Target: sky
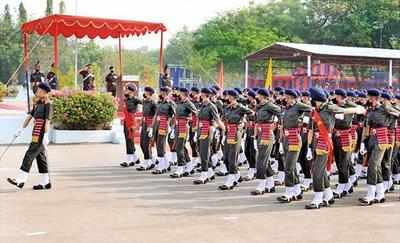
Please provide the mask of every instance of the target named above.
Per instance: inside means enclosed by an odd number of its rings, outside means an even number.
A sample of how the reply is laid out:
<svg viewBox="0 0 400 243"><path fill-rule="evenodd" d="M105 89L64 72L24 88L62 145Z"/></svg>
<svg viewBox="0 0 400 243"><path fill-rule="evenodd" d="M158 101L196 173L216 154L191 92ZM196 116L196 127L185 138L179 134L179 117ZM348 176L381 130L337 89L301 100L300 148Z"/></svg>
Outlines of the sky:
<svg viewBox="0 0 400 243"><path fill-rule="evenodd" d="M192 31L208 20L219 14L229 10L240 8L248 5L251 0L64 0L67 6L67 10L66 14L74 14L77 10L77 15L112 18L159 22L163 22L166 26L168 30L165 34L166 40L170 39L177 31L182 30L185 25ZM123 40L123 44L124 48L135 48L145 46L151 48L159 48L159 35L150 35L140 38L132 38ZM28 12L30 19L43 17L46 5L46 0L22 0ZM10 4L12 11L16 13L21 0L0 0L0 8L3 9L5 4ZM96 42L101 45L106 45L117 46L117 40L108 39L104 40L97 39ZM58 13L58 4L60 0L53 0L54 4L54 11ZM269 0L252 0L253 3L262 3ZM78 6L76 10L75 6L76 1Z"/></svg>

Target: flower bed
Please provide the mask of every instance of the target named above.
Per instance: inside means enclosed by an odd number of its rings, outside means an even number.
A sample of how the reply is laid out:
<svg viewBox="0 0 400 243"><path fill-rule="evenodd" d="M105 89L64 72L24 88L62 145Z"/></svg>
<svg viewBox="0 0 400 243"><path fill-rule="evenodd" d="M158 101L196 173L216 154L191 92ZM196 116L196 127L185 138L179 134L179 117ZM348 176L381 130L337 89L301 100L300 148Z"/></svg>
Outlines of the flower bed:
<svg viewBox="0 0 400 243"><path fill-rule="evenodd" d="M52 92L52 97L53 111L51 121L55 129L62 130L111 130L111 123L115 116L117 109L116 102L110 94L102 94L94 92L77 92L66 90L62 91L56 91Z"/></svg>

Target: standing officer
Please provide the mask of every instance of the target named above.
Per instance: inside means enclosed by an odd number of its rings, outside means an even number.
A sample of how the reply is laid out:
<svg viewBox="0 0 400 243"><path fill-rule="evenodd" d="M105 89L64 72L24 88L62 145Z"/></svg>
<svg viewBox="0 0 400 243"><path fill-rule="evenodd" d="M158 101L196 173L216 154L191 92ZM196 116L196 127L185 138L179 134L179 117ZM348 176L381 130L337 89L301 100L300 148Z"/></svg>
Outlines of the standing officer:
<svg viewBox="0 0 400 243"><path fill-rule="evenodd" d="M192 115L197 115L197 109L194 104L190 101L189 96L189 90L186 88L180 88L177 99L176 108L176 125L174 130L175 134L175 140L177 156L178 168L174 173L170 175L173 178L178 178L182 177L185 171L186 162L189 162L190 160L186 146L186 142L188 137L189 129L189 120Z"/></svg>
<svg viewBox="0 0 400 243"><path fill-rule="evenodd" d="M112 66L109 67L109 72L105 78L106 86L106 88L107 92L111 93L114 98L116 95L116 84L118 77L115 73L114 71L114 67Z"/></svg>
<svg viewBox="0 0 400 243"><path fill-rule="evenodd" d="M92 72L92 64L86 64L84 68L78 72L82 76L83 90L86 91L94 90L95 88L95 77L93 73Z"/></svg>
<svg viewBox="0 0 400 243"><path fill-rule="evenodd" d="M275 140L273 131L276 125L275 118L281 116L281 108L271 102L270 97L269 91L266 89L259 89L257 95L257 99L259 100L259 104L257 107L256 116L255 135L257 139L254 141L253 146L258 152L256 163L256 176L258 183L256 190L251 192L254 195L260 195L266 193L264 192L270 193L275 192L275 188L273 176L273 172L269 160L273 145Z"/></svg>
<svg viewBox="0 0 400 243"><path fill-rule="evenodd" d="M157 149L158 163L156 167L156 170L151 173L155 174L163 174L170 170L170 162L165 158L166 152L166 143L167 135L169 134L170 126L175 123L172 119L175 115L175 103L170 100L168 96L171 90L168 86L160 87L159 101L157 105L157 109L156 114L153 121L153 129L149 131L149 137L153 137L153 130L155 130L156 144Z"/></svg>
<svg viewBox="0 0 400 243"><path fill-rule="evenodd" d="M153 98L154 92L153 88L147 86L144 88L143 99L143 113L141 122L140 139L140 144L144 157L144 159L137 169L139 171L150 170L154 168L154 164L152 158L152 141L153 137L148 135L152 129L152 125L155 114L157 109L157 105Z"/></svg>
<svg viewBox="0 0 400 243"><path fill-rule="evenodd" d="M34 66L34 70L31 74L30 76L30 80L32 88L33 93L35 94L37 90L37 88L39 84L44 82L45 80L45 76L40 70L40 63L38 60Z"/></svg>
<svg viewBox="0 0 400 243"><path fill-rule="evenodd" d="M282 142L284 153L285 183L285 194L277 198L278 201L285 203L291 202L293 200L302 200L302 192L296 166L302 144L299 127L303 120L304 113L308 113L312 111L312 107L297 101L298 93L291 89L287 89L285 92L286 109L282 117L283 125L283 142Z"/></svg>
<svg viewBox="0 0 400 243"><path fill-rule="evenodd" d="M240 179L240 174L237 167L238 157L239 152L241 147L241 142L243 130L243 120L246 115L250 115L254 114L254 111L238 103L237 99L239 95L236 91L232 89L227 91L228 97L228 105L223 115L226 123L226 138L224 144L224 157L225 163L229 165L228 168L229 174L227 179L224 184L219 187L219 189L224 190L228 190L232 189L239 183Z"/></svg>
<svg viewBox="0 0 400 243"><path fill-rule="evenodd" d="M28 175L32 166L33 160L37 160L37 165L40 175L40 181L38 185L33 186L33 190L38 190L51 189L51 185L48 172L47 155L47 146L49 142L48 131L49 126L50 106L48 94L51 90L50 86L46 83L38 83L35 95L37 98L32 110L24 122L22 128L16 132L15 137L19 137L24 129L28 126L33 117L34 123L31 143L24 157L19 173L15 179L8 178L7 181L13 185L22 189L28 178Z"/></svg>
<svg viewBox="0 0 400 243"><path fill-rule="evenodd" d="M51 64L51 68L46 77L47 82L50 86L52 90L54 90L58 89L58 80L56 75L55 64Z"/></svg>
<svg viewBox="0 0 400 243"><path fill-rule="evenodd" d="M201 163L201 173L199 178L193 181L194 184L204 184L214 179L214 173L211 162L210 158L210 154L212 137L216 124L221 128L223 133L225 128L219 117L216 106L210 101L210 97L213 93L207 88L201 88L201 102L198 114L198 125L196 134L198 143Z"/></svg>
<svg viewBox="0 0 400 243"><path fill-rule="evenodd" d="M133 166L140 163L140 159L136 152L134 141L134 134L137 128L135 122L135 113L137 112L139 104L142 104L142 101L136 97L137 87L133 84L128 84L126 87L125 99L124 114L124 121L123 121L125 141L126 145L127 161L120 164L123 167L128 167Z"/></svg>

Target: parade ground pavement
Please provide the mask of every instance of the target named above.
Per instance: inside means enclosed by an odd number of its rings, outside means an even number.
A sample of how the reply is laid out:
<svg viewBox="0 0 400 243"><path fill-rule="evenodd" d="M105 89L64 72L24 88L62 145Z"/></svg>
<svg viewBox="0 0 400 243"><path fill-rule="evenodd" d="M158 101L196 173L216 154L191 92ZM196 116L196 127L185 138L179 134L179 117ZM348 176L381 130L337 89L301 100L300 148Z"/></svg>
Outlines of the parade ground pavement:
<svg viewBox="0 0 400 243"><path fill-rule="evenodd" d="M278 193L255 197L248 194L256 185L256 181L243 183L232 191L223 192L216 190L225 178L217 178L215 182L200 186L192 185L193 178L173 179L166 175L153 175L149 172L139 172L132 168L122 168L118 165L124 158L124 145L97 144L95 145L50 145L49 157L53 190L36 192L31 189L38 180L37 168L35 164L27 184L23 190L18 190L6 182L6 177L15 175L27 146L16 146L11 148L0 163L0 243L28 243L32 242L49 243L91 243L180 242L195 243L222 242L233 243L237 242L268 243L273 242L286 243L353 243L400 242L398 234L400 226L400 204L398 191L387 196L387 203L365 207L358 206L357 200L367 189L363 180L352 196L336 202L332 207L311 211L304 210L305 204L311 200L311 192L305 193L305 200L288 204L280 204L275 199L284 191L283 187L278 187ZM242 175L247 170L242 167ZM1 153L5 147L0 147Z"/></svg>

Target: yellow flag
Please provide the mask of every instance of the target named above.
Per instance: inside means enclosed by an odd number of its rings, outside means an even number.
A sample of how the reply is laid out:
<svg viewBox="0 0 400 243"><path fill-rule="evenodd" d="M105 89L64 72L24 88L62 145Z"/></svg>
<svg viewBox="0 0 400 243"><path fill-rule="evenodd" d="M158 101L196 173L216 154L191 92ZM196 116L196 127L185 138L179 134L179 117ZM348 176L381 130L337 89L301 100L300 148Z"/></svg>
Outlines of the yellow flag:
<svg viewBox="0 0 400 243"><path fill-rule="evenodd" d="M269 58L269 59L268 63L267 68L265 83L265 88L271 88L272 86L272 58Z"/></svg>

